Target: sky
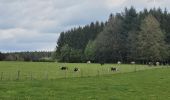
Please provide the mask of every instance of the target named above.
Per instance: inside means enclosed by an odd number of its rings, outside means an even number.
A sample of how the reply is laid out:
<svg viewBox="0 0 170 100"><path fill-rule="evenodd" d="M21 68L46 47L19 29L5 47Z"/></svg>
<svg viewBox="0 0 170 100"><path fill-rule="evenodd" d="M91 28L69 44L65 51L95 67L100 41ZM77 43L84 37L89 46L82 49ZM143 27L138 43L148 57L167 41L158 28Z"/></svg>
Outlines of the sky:
<svg viewBox="0 0 170 100"><path fill-rule="evenodd" d="M139 11L145 8L151 8L155 7L166 8L170 11L170 0L0 0L0 52L8 52L31 51L51 51L55 50L56 43L61 31L66 31L74 27L81 26L88 24L93 21L106 21L111 13L117 13L123 11L123 8L133 6Z"/></svg>

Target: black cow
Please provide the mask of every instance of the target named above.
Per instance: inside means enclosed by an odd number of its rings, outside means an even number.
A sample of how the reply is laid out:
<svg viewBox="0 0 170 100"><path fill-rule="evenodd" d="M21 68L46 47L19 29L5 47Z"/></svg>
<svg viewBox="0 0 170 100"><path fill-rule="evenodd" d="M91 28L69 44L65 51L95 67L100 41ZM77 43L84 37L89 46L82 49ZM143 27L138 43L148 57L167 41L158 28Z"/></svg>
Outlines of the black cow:
<svg viewBox="0 0 170 100"><path fill-rule="evenodd" d="M101 66L105 65L104 64L104 62L100 62Z"/></svg>
<svg viewBox="0 0 170 100"><path fill-rule="evenodd" d="M64 67L59 68L62 70L68 70L68 67L62 66Z"/></svg>
<svg viewBox="0 0 170 100"><path fill-rule="evenodd" d="M79 71L79 69L75 67L74 69L74 73L75 72Z"/></svg>
<svg viewBox="0 0 170 100"><path fill-rule="evenodd" d="M117 71L117 68L113 67L111 67L111 71Z"/></svg>

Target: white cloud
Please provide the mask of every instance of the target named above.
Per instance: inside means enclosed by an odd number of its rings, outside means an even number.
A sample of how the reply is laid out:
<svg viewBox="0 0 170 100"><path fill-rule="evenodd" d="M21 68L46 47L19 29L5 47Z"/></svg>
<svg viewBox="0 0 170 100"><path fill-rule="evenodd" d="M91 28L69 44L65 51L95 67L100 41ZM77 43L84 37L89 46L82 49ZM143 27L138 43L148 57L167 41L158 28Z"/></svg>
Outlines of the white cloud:
<svg viewBox="0 0 170 100"><path fill-rule="evenodd" d="M55 44L56 46L56 41L59 34L55 34L47 33L44 34L34 31L27 30L25 29L16 28L14 29L0 30L0 51L19 51L36 50L54 50Z"/></svg>
<svg viewBox="0 0 170 100"><path fill-rule="evenodd" d="M138 10L142 10L143 8L160 7L165 8L166 6L169 10L170 0L155 0L156 2L153 0L0 0L0 51L9 51L32 50L52 50L55 48L56 42L60 32L69 29L74 26L75 27L80 25L84 25L96 20L103 21L107 20L110 13L120 12L125 8L123 7L128 7L132 5L138 9Z"/></svg>
<svg viewBox="0 0 170 100"><path fill-rule="evenodd" d="M116 8L114 7L119 7L127 0L106 0L106 2L105 0L106 4L109 8L114 8L112 7Z"/></svg>

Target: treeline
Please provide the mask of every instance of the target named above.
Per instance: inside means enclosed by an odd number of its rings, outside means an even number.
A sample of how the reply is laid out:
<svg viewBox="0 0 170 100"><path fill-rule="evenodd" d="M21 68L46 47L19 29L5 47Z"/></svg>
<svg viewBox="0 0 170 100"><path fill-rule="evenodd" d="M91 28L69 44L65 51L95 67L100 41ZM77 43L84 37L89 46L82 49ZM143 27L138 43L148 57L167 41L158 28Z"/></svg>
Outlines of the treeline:
<svg viewBox="0 0 170 100"><path fill-rule="evenodd" d="M131 7L130 9L126 8L122 13L111 14L107 22L103 22L99 23L100 22L92 23L83 27L75 28L70 30L66 32L62 32L57 43L56 50L56 58L61 62L85 62L89 60L95 62L114 62L121 61L127 63L133 61L140 63L146 63L151 61L155 62L156 61L164 62L165 63L170 62L170 54L169 50L170 40L170 13L165 9L163 10L160 8L157 9L155 8L149 10L145 9L143 11L137 12L135 8Z"/></svg>
<svg viewBox="0 0 170 100"><path fill-rule="evenodd" d="M85 58L84 51L88 42L91 41L93 41L103 29L106 23L101 22L101 23L97 21L98 22L93 23L93 22L89 25L83 26L85 27L80 27L72 29L66 32L63 32L61 33L57 43L56 56L59 61L68 62L81 62L86 60Z"/></svg>
<svg viewBox="0 0 170 100"><path fill-rule="evenodd" d="M52 58L53 52L47 52L41 51L43 52L38 52L34 51L36 52L20 52L6 53L0 53L0 61L26 61L41 62L51 62L54 60Z"/></svg>

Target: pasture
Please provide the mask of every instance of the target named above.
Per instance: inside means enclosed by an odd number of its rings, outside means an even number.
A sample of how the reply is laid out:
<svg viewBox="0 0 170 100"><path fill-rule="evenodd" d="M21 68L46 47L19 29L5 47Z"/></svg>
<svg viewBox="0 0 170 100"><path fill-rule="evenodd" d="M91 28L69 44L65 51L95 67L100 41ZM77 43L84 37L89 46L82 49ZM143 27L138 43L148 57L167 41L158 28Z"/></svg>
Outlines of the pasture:
<svg viewBox="0 0 170 100"><path fill-rule="evenodd" d="M167 67L165 66L153 67L149 67L146 65L135 65L131 64L127 65L123 64L120 65L116 64L105 64L102 66L99 64L91 64L81 63L83 64L77 63L65 63L49 62L51 63L43 62L0 62L0 80L42 80L63 78L80 77L97 76L108 75L118 73L135 72L133 71L145 70L154 68ZM61 71L60 66L67 66L68 68L68 70L62 70ZM118 69L118 71L111 71L111 67L114 67ZM79 71L75 72L74 73L74 69L75 67L79 69Z"/></svg>
<svg viewBox="0 0 170 100"><path fill-rule="evenodd" d="M30 80L24 81L0 81L0 100L170 100L170 69L168 68L162 68L160 69L154 69L142 71L125 73L120 73L112 75L104 75L99 77L97 76L78 78L70 78L64 79L66 78L51 80L38 80L28 81Z"/></svg>

